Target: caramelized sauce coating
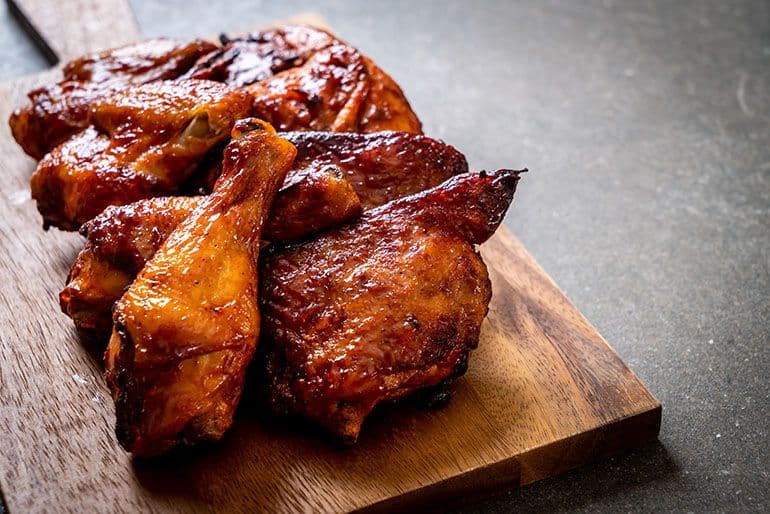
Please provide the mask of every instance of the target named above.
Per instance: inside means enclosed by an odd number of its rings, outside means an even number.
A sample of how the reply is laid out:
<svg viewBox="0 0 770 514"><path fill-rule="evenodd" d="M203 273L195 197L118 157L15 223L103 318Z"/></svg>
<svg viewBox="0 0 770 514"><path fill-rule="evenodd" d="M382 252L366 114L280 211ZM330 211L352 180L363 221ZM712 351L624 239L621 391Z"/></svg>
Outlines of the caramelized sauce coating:
<svg viewBox="0 0 770 514"><path fill-rule="evenodd" d="M245 371L259 340L260 318L257 302L258 280L257 264L261 232L273 199L294 159L296 149L287 141L277 136L271 127L251 119L246 128L234 130L234 139L226 149L224 170L214 190L170 235L144 267L114 308L114 330L105 356L106 376L115 401L118 440L125 449L139 456L157 455L181 444L190 444L203 440L217 441L229 427L242 390Z"/></svg>
<svg viewBox="0 0 770 514"><path fill-rule="evenodd" d="M363 208L368 209L439 184L450 177L467 171L466 159L453 147L424 136L403 133L349 134L299 132L281 134L297 147L297 157L274 201L263 235L264 239L284 243L303 239L315 232L339 226L357 216ZM80 228L88 240L75 261L59 300L62 310L73 319L80 333L96 341L106 341L112 329L111 308L147 260L151 258L171 231L200 203L202 197L160 197L109 208Z"/></svg>
<svg viewBox="0 0 770 514"><path fill-rule="evenodd" d="M222 36L223 47L203 56L185 76L191 78L220 81L232 86L243 87L268 78L280 72L302 64L317 51L331 45L336 39L324 31L310 26L298 24L279 26L252 33L246 36L232 39Z"/></svg>
<svg viewBox="0 0 770 514"><path fill-rule="evenodd" d="M297 167L315 169L322 166L332 165L340 169L359 197L364 209L370 209L395 199L422 191L437 185L451 177L468 171L468 166L464 156L453 147L442 142L425 136L402 132L383 132L364 134L317 132L290 132L282 134L298 148Z"/></svg>
<svg viewBox="0 0 770 514"><path fill-rule="evenodd" d="M139 85L161 80L176 79L188 70L200 57L217 47L203 39L185 43L163 38L159 38L84 56L68 63L63 69L63 79L59 83L35 89L28 94L30 104L15 111L8 120L13 136L26 153L39 160L49 151L88 126L88 114L91 104L110 92L132 85Z"/></svg>
<svg viewBox="0 0 770 514"><path fill-rule="evenodd" d="M378 403L397 400L424 388L432 387L464 373L470 351L477 346L481 327L492 292L485 265L472 246L486 240L498 226L512 200L519 172L501 170L491 174L468 173L456 177L428 191L393 201L363 215L357 222L322 235L306 243L282 249L274 248L262 258L260 300L263 316L263 335L259 373L265 380L270 404L274 412L310 418L346 444L356 441L365 418Z"/></svg>
<svg viewBox="0 0 770 514"><path fill-rule="evenodd" d="M89 109L92 103L113 92L127 87L180 78L201 79L223 82L234 87L248 87L256 97L254 104L255 115L268 120L283 130L321 130L367 132L394 130L421 133L421 124L398 85L369 59L349 45L320 29L305 25L282 25L233 39L222 37L222 48L204 40L195 40L187 44L163 38L154 39L85 56L70 62L63 69L63 78L60 82L31 91L28 105L14 112L8 121L15 139L30 156L38 159L89 125Z"/></svg>
<svg viewBox="0 0 770 514"><path fill-rule="evenodd" d="M81 233L87 237L86 243L74 263L59 298L62 311L72 318L81 336L98 344L104 344L112 331L112 308L145 264L157 251L171 232L206 200L204 196L186 196L150 198L126 205L109 207L101 214L81 227ZM293 182L284 185L275 198L263 232L263 238L273 241L288 242L298 240L319 229L339 225L359 215L361 208L359 199L348 183L339 177L338 171L321 170L317 173L294 177Z"/></svg>
<svg viewBox="0 0 770 514"><path fill-rule="evenodd" d="M423 128L398 85L385 73L353 48L340 41L317 52L302 65L279 73L272 77L247 87L254 98L254 115L272 122L281 131L300 130L317 130L343 132L371 132L387 130L421 133Z"/></svg>
<svg viewBox="0 0 770 514"><path fill-rule="evenodd" d="M246 116L249 110L249 96L243 91L210 81L163 81L117 91L93 104L90 119L93 125L56 148L41 160L31 180L31 190L46 227L55 226L64 230L74 230L110 205L126 204L144 198L174 193L189 177L206 153L228 138L235 121Z"/></svg>
<svg viewBox="0 0 770 514"><path fill-rule="evenodd" d="M204 56L186 76L190 77L217 80L239 87L248 87L255 98L255 116L268 120L281 130L314 130L362 132L366 133L387 130L421 133L421 123L411 108L402 91L395 81L369 59L345 42L320 29L305 25L283 25L234 39L223 38L223 48Z"/></svg>

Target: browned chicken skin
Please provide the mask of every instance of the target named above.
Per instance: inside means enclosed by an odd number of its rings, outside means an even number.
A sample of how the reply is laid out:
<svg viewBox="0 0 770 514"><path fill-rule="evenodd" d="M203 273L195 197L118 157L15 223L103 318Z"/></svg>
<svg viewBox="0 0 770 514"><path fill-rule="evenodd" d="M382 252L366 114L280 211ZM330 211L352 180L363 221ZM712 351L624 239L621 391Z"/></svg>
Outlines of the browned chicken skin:
<svg viewBox="0 0 770 514"><path fill-rule="evenodd" d="M294 159L296 149L287 141L277 136L271 127L256 120L243 120L234 133L234 141L226 148L224 170L213 192L178 226L144 267L115 307L113 318L115 327L106 354L107 380L116 403L116 432L122 446L135 455L148 456L164 452L178 445L205 440L218 440L229 427L242 390L245 371L256 347L260 328L260 316L257 301L258 280L257 261L260 245L260 234L272 201Z"/></svg>
<svg viewBox="0 0 770 514"><path fill-rule="evenodd" d="M229 427L262 329L264 339L256 365L275 413L308 417L344 442L355 442L367 416L376 405L445 384L465 372L469 353L476 346L491 294L486 267L474 247L494 233L513 197L519 172L468 173L464 157L451 147L419 135L423 127L397 84L368 58L324 30L290 24L231 40L223 37L221 47L198 39L187 45L162 38L86 56L64 66L62 82L30 92L30 105L15 112L9 120L14 137L30 156L43 158L32 178L32 194L47 226L82 231L87 238L59 300L80 331L103 341L111 333L105 357L107 380L116 403L116 432L122 446L138 456L153 456L180 445L219 439ZM274 243L260 260L263 239ZM278 135L268 122L287 133ZM209 196L180 196L197 192Z"/></svg>
<svg viewBox="0 0 770 514"><path fill-rule="evenodd" d="M39 160L53 148L88 126L88 113L90 105L111 91L132 85L138 85L160 80L175 79L187 71L200 57L216 48L213 44L203 40L195 40L189 43L183 43L164 38L160 38L84 56L69 63L63 68L63 80L56 84L31 91L28 95L31 104L14 112L9 121L15 139L27 154Z"/></svg>
<svg viewBox="0 0 770 514"><path fill-rule="evenodd" d="M31 116L40 110L35 102L10 118L19 143L51 136L39 152L27 150L40 157L47 152L32 179L33 196L47 226L73 231L108 206L121 205L147 197L205 192L220 171L221 149L226 142L231 122L252 113L282 129L369 132L390 129L419 133L422 127L397 84L371 61L349 45L318 29L301 25L288 25L252 34L245 38L227 41L223 50L200 40L184 46L169 40L154 40L85 57L67 64L63 83L40 91L47 94L59 87L73 90L55 103L58 110L42 117ZM215 89L205 78L224 81L235 86L250 84L247 89L228 89L220 85L220 92L196 98L197 92ZM209 116L208 110L220 111L229 125L222 131ZM180 81L160 81L166 78L180 76L203 51L208 51ZM66 120L66 130L56 128L61 120ZM248 95L254 95L248 107L244 102ZM190 183L186 180L198 168Z"/></svg>
<svg viewBox="0 0 770 514"><path fill-rule="evenodd" d="M235 121L246 116L249 111L249 97L245 92L212 81L163 81L116 91L92 105L90 119L93 125L56 148L41 161L31 180L32 197L36 200L46 226L54 226L66 230L74 230L110 205L121 205L148 197L172 194L189 178L207 152L227 139Z"/></svg>
<svg viewBox="0 0 770 514"><path fill-rule="evenodd" d="M358 195L364 210L379 206L389 201L421 191L437 185L451 177L469 171L465 157L453 147L440 141L425 136L401 132L383 132L364 134L317 132L290 132L282 134L297 147L299 168L315 168L327 165L333 165L341 170Z"/></svg>
<svg viewBox="0 0 770 514"><path fill-rule="evenodd" d="M315 52L331 45L336 39L325 31L306 25L287 25L270 28L241 37L231 39L225 36L221 37L222 47L202 57L184 77L220 81L232 86L243 87L268 78L284 70L301 65Z"/></svg>
<svg viewBox="0 0 770 514"><path fill-rule="evenodd" d="M386 131L366 134L306 131L280 133L296 146L298 152L294 167L287 177L287 183L294 181L295 176L313 172L323 167L332 166L340 170L359 196L365 210L380 205L388 201L433 187L450 177L468 171L468 166L464 156L452 146L429 137L411 133ZM191 188L205 193L210 191L220 171L212 166L206 174L194 177L196 184Z"/></svg>
<svg viewBox="0 0 770 514"><path fill-rule="evenodd" d="M281 130L311 130L369 132L388 130L422 133L421 123L411 108L402 91L392 78L354 48L323 30L305 25L286 25L254 33L242 38L223 40L224 47L202 58L186 76L222 81L238 87L247 86L255 98L255 116L268 120Z"/></svg>
<svg viewBox="0 0 770 514"><path fill-rule="evenodd" d="M469 351L477 346L481 323L486 315L491 293L486 267L472 246L486 240L498 226L512 199L519 172L502 170L489 174L462 174L426 192L397 200L364 214L357 222L297 246L271 251L262 260L260 297L263 319L260 374L265 378L271 407L278 413L306 416L346 443L356 441L364 419L378 403L397 400L423 388L434 386L465 372Z"/></svg>
<svg viewBox="0 0 770 514"><path fill-rule="evenodd" d="M370 132L389 130L422 133L421 123L412 110L398 85L386 74L353 48L343 43L338 42L317 52L301 66L289 69L248 87L249 92L254 96L254 116L274 122L278 130L321 130L341 132Z"/></svg>
<svg viewBox="0 0 770 514"><path fill-rule="evenodd" d="M187 44L163 38L154 39L85 56L68 63L63 69L63 79L58 83L31 91L29 105L14 112L9 121L14 138L30 156L39 159L55 147L87 127L90 105L105 95L126 87L179 78L204 79L223 82L234 87L254 86L256 115L271 121L283 130L324 130L369 132L393 130L421 133L421 125L398 85L369 59L327 32L307 25L283 25L234 39L223 38L223 48L204 40L195 40ZM277 104L290 103L282 107Z"/></svg>
<svg viewBox="0 0 770 514"><path fill-rule="evenodd" d="M361 206L368 209L436 185L453 176L467 171L468 166L463 155L451 146L421 135L388 132L371 134L298 132L281 134L297 147L297 157L274 201L262 238L283 243L299 240L316 231L338 226L359 214ZM112 330L111 307L173 229L200 203L201 197L162 197L109 208L80 229L88 239L73 266L66 286L60 294L61 309L72 318L81 334L98 342L106 340ZM346 180L336 178L340 172ZM335 171L329 175L329 166Z"/></svg>

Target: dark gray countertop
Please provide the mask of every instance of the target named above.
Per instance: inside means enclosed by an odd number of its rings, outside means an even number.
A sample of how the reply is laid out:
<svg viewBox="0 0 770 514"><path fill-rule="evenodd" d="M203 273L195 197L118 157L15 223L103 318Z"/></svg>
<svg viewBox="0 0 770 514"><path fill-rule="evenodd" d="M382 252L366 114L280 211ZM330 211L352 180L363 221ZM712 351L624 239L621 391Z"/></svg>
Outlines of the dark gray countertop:
<svg viewBox="0 0 770 514"><path fill-rule="evenodd" d="M186 37L250 27L304 11L320 11L340 35L371 56L402 85L429 133L459 147L475 169L529 166L507 222L523 243L661 401L664 411L660 441L635 451L465 508L469 512L533 511L770 510L769 476L770 364L770 1L660 1L382 2L330 1L319 5L300 1L215 3L209 0L133 1L134 7L144 34ZM9 78L48 66L9 18L4 5L0 9L0 78Z"/></svg>

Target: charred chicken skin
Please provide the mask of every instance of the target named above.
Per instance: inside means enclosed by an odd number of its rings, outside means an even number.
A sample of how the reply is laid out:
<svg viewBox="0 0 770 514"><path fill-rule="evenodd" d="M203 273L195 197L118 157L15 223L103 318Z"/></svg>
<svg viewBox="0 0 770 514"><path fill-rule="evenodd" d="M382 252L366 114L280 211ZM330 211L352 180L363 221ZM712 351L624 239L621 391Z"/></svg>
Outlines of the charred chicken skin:
<svg viewBox="0 0 770 514"><path fill-rule="evenodd" d="M110 205L122 205L147 197L172 194L184 184L208 151L228 139L235 121L246 116L249 111L249 97L244 91L209 81L162 81L113 92L92 106L89 120L93 125L56 148L41 161L31 179L31 191L46 226L54 226L66 230L74 230Z"/></svg>
<svg viewBox="0 0 770 514"><path fill-rule="evenodd" d="M305 25L286 25L254 33L242 38L223 40L224 47L204 56L186 76L193 78L220 80L233 86L247 87L254 96L255 116L269 121L280 130L310 130L368 132L391 130L421 133L421 124L400 88L391 77L351 46L320 29Z"/></svg>
<svg viewBox="0 0 770 514"><path fill-rule="evenodd" d="M57 84L33 90L28 94L29 104L13 113L9 121L13 136L26 153L38 160L56 146L88 126L88 113L90 105L112 91L133 85L139 85L161 80L176 79L188 70L200 57L216 48L214 44L201 40L183 43L168 39L160 38L84 56L69 63L63 68L63 80Z"/></svg>
<svg viewBox="0 0 770 514"><path fill-rule="evenodd" d="M260 328L260 315L257 303L258 279L257 261L260 247L260 234L274 197L294 159L296 149L287 141L277 136L271 127L257 120L242 120L234 132L234 141L226 148L224 170L214 190L168 237L116 305L113 317L114 329L105 357L107 377L116 405L116 432L122 447L138 456L156 455L176 446L204 440L218 440L229 427L242 390L245 371L257 345Z"/></svg>
<svg viewBox="0 0 770 514"><path fill-rule="evenodd" d="M277 73L302 64L316 52L331 45L336 39L325 31L310 26L298 24L275 27L237 38L221 37L222 47L217 49L202 57L184 77L220 81L235 87L243 87L271 77Z"/></svg>
<svg viewBox="0 0 770 514"><path fill-rule="evenodd" d="M263 235L263 239L283 243L300 240L315 232L339 226L357 216L362 208L369 209L393 200L434 186L455 175L467 172L468 167L464 156L451 146L421 135L391 132L368 134L298 132L281 134L297 147L297 157L274 201ZM203 197L160 197L118 207L111 207L83 226L81 230L88 240L74 263L66 285L60 295L61 309L73 319L80 333L94 341L105 341L112 329L111 310L113 305L174 228L198 206Z"/></svg>
<svg viewBox="0 0 770 514"><path fill-rule="evenodd" d="M378 403L397 400L424 388L437 385L465 372L469 352L477 346L481 324L487 312L491 289L485 264L472 246L486 240L499 225L513 197L519 172L503 170L488 174L471 173L460 175L430 190L391 202L366 213L356 223L324 234L304 244L267 252L261 264L260 304L264 315L259 374L265 379L270 403L275 412L308 417L345 443L356 442L364 419Z"/></svg>

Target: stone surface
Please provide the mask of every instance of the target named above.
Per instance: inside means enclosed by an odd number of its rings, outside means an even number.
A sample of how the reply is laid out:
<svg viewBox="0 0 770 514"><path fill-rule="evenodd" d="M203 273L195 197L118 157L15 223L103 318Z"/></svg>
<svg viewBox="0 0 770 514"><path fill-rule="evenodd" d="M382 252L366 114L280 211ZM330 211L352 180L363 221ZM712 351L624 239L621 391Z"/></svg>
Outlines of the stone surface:
<svg viewBox="0 0 770 514"><path fill-rule="evenodd" d="M465 152L473 169L528 166L507 222L529 250L662 402L664 413L660 441L639 450L462 508L469 512L537 511L770 510L768 463L770 339L770 3L763 1L621 2L599 1L443 2L231 2L224 5L206 0L132 1L144 34L186 37L233 31L308 10L322 13L338 33L372 57L402 85L430 135L444 139ZM2 7L0 11L0 78L8 78L46 67Z"/></svg>

